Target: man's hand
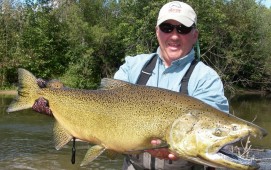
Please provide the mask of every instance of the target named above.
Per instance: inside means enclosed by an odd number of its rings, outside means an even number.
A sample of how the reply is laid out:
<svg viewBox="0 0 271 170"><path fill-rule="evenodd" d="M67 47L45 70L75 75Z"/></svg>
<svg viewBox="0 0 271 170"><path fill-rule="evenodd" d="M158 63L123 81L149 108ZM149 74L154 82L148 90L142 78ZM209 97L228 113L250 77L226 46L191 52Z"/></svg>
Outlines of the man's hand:
<svg viewBox="0 0 271 170"><path fill-rule="evenodd" d="M37 99L32 107L33 110L37 112L51 116L53 116L52 111L50 110L48 101L44 98L43 97L39 97L41 98Z"/></svg>
<svg viewBox="0 0 271 170"><path fill-rule="evenodd" d="M47 81L40 78L39 78L36 80L39 87L41 88L45 88L47 83Z"/></svg>
<svg viewBox="0 0 271 170"><path fill-rule="evenodd" d="M159 149L145 150L153 156L159 158L159 159L174 160L178 160L179 158L175 155L170 152L169 151L167 148L161 148ZM161 140L157 139L153 139L151 142L152 145L155 146L159 146L161 144Z"/></svg>
<svg viewBox="0 0 271 170"><path fill-rule="evenodd" d="M53 116L52 112L49 107L49 103L45 98L41 97L38 99L37 99L32 107L33 110L37 112L51 116ZM40 78L38 78L37 81L38 86L41 88L45 88L47 83L46 81Z"/></svg>

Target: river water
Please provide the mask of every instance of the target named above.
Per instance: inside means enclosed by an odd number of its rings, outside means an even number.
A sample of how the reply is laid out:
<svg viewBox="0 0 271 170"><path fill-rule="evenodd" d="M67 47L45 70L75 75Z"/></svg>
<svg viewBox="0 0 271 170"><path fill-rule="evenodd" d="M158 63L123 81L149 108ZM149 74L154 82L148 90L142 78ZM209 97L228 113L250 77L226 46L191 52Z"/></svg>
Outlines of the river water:
<svg viewBox="0 0 271 170"><path fill-rule="evenodd" d="M123 156L121 156L113 161L102 155L88 166L84 167L80 167L80 163L83 159L89 145L87 143L77 142L76 145L76 164L71 164L71 148L72 144L70 143L62 149L58 151L54 149L52 131L54 119L50 117L39 114L30 110L21 111L12 113L6 113L5 111L14 96L0 95L0 132L1 136L0 143L0 169L11 170L21 169L28 170L45 170L54 169L63 170L100 169L117 170L121 169ZM240 96L236 96L230 100L231 110L235 115L249 121L253 121L255 123L271 132L271 98L266 97L259 95L244 95ZM253 148L271 148L271 134L261 140L252 140L252 144Z"/></svg>

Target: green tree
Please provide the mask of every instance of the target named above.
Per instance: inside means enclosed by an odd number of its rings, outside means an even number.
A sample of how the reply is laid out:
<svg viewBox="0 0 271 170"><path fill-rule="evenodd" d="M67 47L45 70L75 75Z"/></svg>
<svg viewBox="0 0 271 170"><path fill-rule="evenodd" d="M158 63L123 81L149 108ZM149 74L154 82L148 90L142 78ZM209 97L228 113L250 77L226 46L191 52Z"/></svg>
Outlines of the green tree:
<svg viewBox="0 0 271 170"><path fill-rule="evenodd" d="M69 54L71 57L71 62L68 70L62 78L68 84L73 87L86 88L96 88L100 82L101 77L111 77L115 71L124 55L124 51L116 33L114 33L114 25L116 25L114 11L115 13L114 3L109 3L109 1L92 1L84 0L86 1L74 2L68 7L62 6L59 12L68 27L68 38L70 46Z"/></svg>
<svg viewBox="0 0 271 170"><path fill-rule="evenodd" d="M259 89L259 86L263 81L266 70L263 66L265 65L267 57L263 52L263 47L261 44L263 38L266 34L266 29L263 31L261 26L266 22L263 18L263 15L259 15L263 9L253 0L233 0L229 1L217 0L215 1L206 1L196 4L195 0L193 2L199 15L198 27L200 31L200 37L202 56L203 61L216 69L221 76L227 89L234 90L235 86L247 88L252 88Z"/></svg>
<svg viewBox="0 0 271 170"><path fill-rule="evenodd" d="M27 14L26 16L24 29L21 39L21 47L24 52L24 61L22 64L23 67L32 71L37 75L43 77L52 77L61 75L65 70L69 63L69 56L67 56L67 51L69 47L66 34L62 31L65 29L65 24L62 23L53 12L53 8L48 5L44 4L37 4L33 6L29 5L26 12Z"/></svg>
<svg viewBox="0 0 271 170"><path fill-rule="evenodd" d="M15 71L16 66L17 67L21 60L20 55L21 51L19 47L19 43L21 35L21 29L23 25L22 19L22 15L23 11L20 5L21 4L15 4L16 1L12 1L4 0L1 5L0 22L1 22L0 31L0 87L4 88L4 87L8 86L15 81L16 81L16 76L13 76Z"/></svg>
<svg viewBox="0 0 271 170"><path fill-rule="evenodd" d="M30 70L37 76L50 79L54 77L61 77L62 81L70 87L85 88L96 88L102 77L111 77L123 61L125 56L154 52L158 46L155 34L155 26L160 7L171 0L104 0L100 1L94 0L26 0L23 5L14 0L4 0L1 7L0 20L0 80L1 86L16 82L16 67L23 67ZM221 0L186 0L187 3L194 7L198 15L198 22L197 26L200 32L200 44L202 61L214 68L221 76L227 89L234 91L235 87L262 89L270 89L271 65L270 47L271 43L270 10L252 0L233 0L229 1Z"/></svg>

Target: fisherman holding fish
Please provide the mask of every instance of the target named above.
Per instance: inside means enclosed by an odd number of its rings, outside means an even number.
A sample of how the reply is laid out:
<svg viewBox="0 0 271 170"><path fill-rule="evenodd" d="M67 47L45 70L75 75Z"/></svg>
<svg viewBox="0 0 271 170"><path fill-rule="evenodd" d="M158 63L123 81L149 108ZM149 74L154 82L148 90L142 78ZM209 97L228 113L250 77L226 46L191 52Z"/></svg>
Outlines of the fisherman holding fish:
<svg viewBox="0 0 271 170"><path fill-rule="evenodd" d="M159 13L156 28L156 34L159 44L159 46L156 53L148 54L143 54L132 57L126 57L125 62L116 73L114 78L135 84L157 87L183 93L198 99L224 112L228 113L229 111L228 101L224 94L223 84L218 74L211 68L196 59L195 54L194 47L198 39L199 32L196 27L197 25L197 16L193 8L184 2L177 1L173 1L166 4L161 8ZM168 149L162 148L163 149L149 150L141 154L133 155L126 155L123 166L123 170L154 169L179 169L177 170L184 169L203 169L203 165L199 165L183 160L179 159L173 154L168 151ZM44 109L45 104L41 98L34 105L33 109L40 112L44 112L49 106ZM160 140L153 140L152 145L159 145Z"/></svg>
<svg viewBox="0 0 271 170"><path fill-rule="evenodd" d="M161 8L159 13L156 28L156 35L159 43L159 47L155 53L151 54L143 54L132 57L126 57L125 62L116 73L114 78L136 84L140 84L157 87L188 94L224 112L229 112L229 108L227 99L224 95L224 91L222 82L219 76L214 70L203 63L196 60L195 55L194 47L198 39L199 32L196 27L197 25L197 15L191 6L183 2L178 1L174 1L166 4ZM138 155L127 155L124 161L123 170L142 169L196 169L203 169L203 166L199 166L194 164L177 158L165 149L159 149L155 151L154 150ZM154 144L159 141L152 140ZM188 79L185 83L184 79ZM147 70L151 67L152 70Z"/></svg>
<svg viewBox="0 0 271 170"><path fill-rule="evenodd" d="M112 156L116 153L121 153L125 155L123 170L168 169L203 169L203 165L210 166L205 169L222 168L254 170L261 168L256 160L251 158L243 158L225 147L251 136L261 138L267 135L267 131L259 126L228 113L228 102L224 95L222 82L215 71L201 62L196 61L193 48L198 38L198 32L196 28L196 15L193 9L188 5L178 1L173 1L163 6L159 14L156 29L156 33L160 46L155 54L144 54L133 57L127 57L126 61L115 75L115 79L105 78L101 79L101 86L98 90L75 89L66 87L60 81L50 81L46 83L40 83L32 73L22 68L18 68L18 93L7 109L8 113L32 108L37 111L53 116L56 121L53 128L55 148L59 150L73 140L71 163L75 163L75 138L92 144L80 165L84 166L89 164L106 151Z"/></svg>

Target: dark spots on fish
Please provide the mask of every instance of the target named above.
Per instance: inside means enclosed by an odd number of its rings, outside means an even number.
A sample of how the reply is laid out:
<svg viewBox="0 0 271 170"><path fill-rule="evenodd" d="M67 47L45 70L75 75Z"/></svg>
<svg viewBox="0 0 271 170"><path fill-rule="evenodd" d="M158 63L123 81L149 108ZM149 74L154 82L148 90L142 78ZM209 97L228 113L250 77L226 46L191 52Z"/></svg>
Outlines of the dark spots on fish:
<svg viewBox="0 0 271 170"><path fill-rule="evenodd" d="M238 129L238 128L235 124L232 128L233 131L237 131Z"/></svg>
<svg viewBox="0 0 271 170"><path fill-rule="evenodd" d="M221 137L222 133L221 129L217 128L216 127L214 134L214 135L219 137L220 135Z"/></svg>

